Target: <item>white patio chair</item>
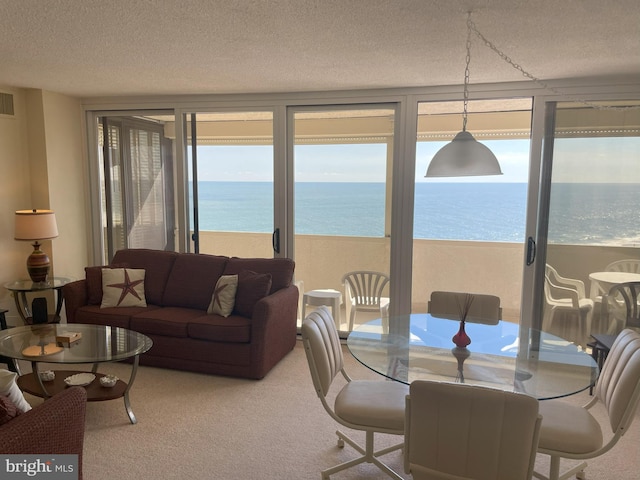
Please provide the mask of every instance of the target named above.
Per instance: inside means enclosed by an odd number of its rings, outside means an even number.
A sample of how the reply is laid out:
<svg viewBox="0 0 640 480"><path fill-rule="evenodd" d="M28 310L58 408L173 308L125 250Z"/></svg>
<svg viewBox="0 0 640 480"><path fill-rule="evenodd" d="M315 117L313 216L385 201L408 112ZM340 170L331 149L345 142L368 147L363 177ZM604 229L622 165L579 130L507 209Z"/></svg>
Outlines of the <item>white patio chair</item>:
<svg viewBox="0 0 640 480"><path fill-rule="evenodd" d="M563 336L573 341L579 345L586 346L589 340L594 304L593 300L586 297L584 284L581 280L563 277L551 266L547 264L545 270L544 294L546 302L543 319L543 330L551 332L558 317L570 315L574 317L575 321L563 324L564 329Z"/></svg>
<svg viewBox="0 0 640 480"><path fill-rule="evenodd" d="M380 272L370 271L353 271L345 274L342 279L345 291L345 297L346 311L349 323L349 331L353 330L357 311L364 312L374 312L379 313L382 320L383 331L388 331L389 302L389 298L384 296L384 292L390 280L388 275Z"/></svg>
<svg viewBox="0 0 640 480"><path fill-rule="evenodd" d="M609 272L615 272L636 273L640 274L640 259L625 259L612 262L606 266L604 271ZM603 296L609 293L598 282L597 287L597 295L593 298L595 306L594 311L599 312Z"/></svg>
<svg viewBox="0 0 640 480"><path fill-rule="evenodd" d="M609 327L608 334L616 334L625 328L640 329L640 282L627 282L614 285L607 294L603 296L601 316L607 319Z"/></svg>

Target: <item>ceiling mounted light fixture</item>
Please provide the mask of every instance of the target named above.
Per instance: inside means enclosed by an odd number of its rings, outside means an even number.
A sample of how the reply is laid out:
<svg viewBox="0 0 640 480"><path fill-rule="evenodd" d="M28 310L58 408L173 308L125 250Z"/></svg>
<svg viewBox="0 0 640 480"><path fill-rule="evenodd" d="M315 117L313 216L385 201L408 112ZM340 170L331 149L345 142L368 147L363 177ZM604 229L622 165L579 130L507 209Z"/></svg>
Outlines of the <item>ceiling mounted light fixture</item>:
<svg viewBox="0 0 640 480"><path fill-rule="evenodd" d="M495 175L503 175L497 159L490 149L478 141L466 130L468 111L468 91L472 25L471 18L471 12L468 12L467 23L466 59L464 83L463 104L463 122L462 131L457 134L451 142L440 149L434 156L427 169L425 177L449 177Z"/></svg>

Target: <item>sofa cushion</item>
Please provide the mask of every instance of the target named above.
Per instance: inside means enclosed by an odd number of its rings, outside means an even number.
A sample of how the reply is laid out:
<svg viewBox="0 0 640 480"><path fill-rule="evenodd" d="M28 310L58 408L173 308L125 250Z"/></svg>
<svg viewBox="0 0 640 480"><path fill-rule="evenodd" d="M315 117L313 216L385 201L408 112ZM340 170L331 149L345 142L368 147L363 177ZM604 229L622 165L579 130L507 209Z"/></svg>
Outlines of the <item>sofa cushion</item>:
<svg viewBox="0 0 640 480"><path fill-rule="evenodd" d="M218 280L211 298L211 302L207 310L207 314L215 314L227 317L232 313L235 303L235 298L237 289L238 279L238 275L223 275Z"/></svg>
<svg viewBox="0 0 640 480"><path fill-rule="evenodd" d="M97 266L85 267L85 271L86 285L88 298L87 300L89 305L98 305L101 303L103 294L102 285L102 270L105 268L126 268L130 265L123 263L119 264L114 264L107 266Z"/></svg>
<svg viewBox="0 0 640 480"><path fill-rule="evenodd" d="M101 304L101 308L116 307L145 307L147 306L144 288L145 278L145 269L116 268L108 268L102 270L103 295Z"/></svg>
<svg viewBox="0 0 640 480"><path fill-rule="evenodd" d="M188 336L187 329L187 325L191 320L204 314L204 312L200 310L177 307L164 307L155 310L142 312L131 317L131 329L140 333L166 336L179 338Z"/></svg>
<svg viewBox="0 0 640 480"><path fill-rule="evenodd" d="M162 305L162 297L173 265L179 254L172 251L167 251L147 249L124 249L116 252L112 261L113 264L125 263L131 268L137 268L146 270L145 291L145 296L148 303L154 305Z"/></svg>
<svg viewBox="0 0 640 480"><path fill-rule="evenodd" d="M164 295L162 299L162 305L199 309L206 312L218 279L222 276L228 258L223 256L183 253L176 259L169 277Z"/></svg>
<svg viewBox="0 0 640 480"><path fill-rule="evenodd" d="M219 315L205 315L190 320L187 327L187 333L190 338L217 342L234 343L248 343L251 339L251 322L249 318L236 315L232 315L228 317L223 317Z"/></svg>
<svg viewBox="0 0 640 480"><path fill-rule="evenodd" d="M160 307L152 305L145 307L118 307L100 308L100 305L87 305L77 309L75 315L74 322L78 323L100 325L105 325L122 328L131 329L130 320L132 315L148 311L159 309Z"/></svg>
<svg viewBox="0 0 640 480"><path fill-rule="evenodd" d="M272 279L270 274L263 274L250 271L241 271L238 275L238 284L235 301L234 312L242 316L250 318L252 317L255 304L261 299L268 295L270 291L272 283Z"/></svg>
<svg viewBox="0 0 640 480"><path fill-rule="evenodd" d="M232 257L228 261L224 271L224 275L238 274L242 271L247 270L259 273L270 274L272 278L271 288L269 293L273 293L285 287L289 286L292 282L295 264L294 261L288 258L246 258Z"/></svg>

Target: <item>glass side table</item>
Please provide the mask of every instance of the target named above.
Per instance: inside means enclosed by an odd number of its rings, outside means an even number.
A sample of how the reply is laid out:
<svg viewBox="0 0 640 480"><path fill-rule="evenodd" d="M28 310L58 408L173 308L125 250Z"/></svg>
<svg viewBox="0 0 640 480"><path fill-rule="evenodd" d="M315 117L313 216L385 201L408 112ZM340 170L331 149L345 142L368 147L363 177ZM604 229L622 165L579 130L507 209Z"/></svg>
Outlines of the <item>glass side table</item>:
<svg viewBox="0 0 640 480"><path fill-rule="evenodd" d="M17 365L13 359L9 357L3 356L5 355L0 355L0 363L6 363L9 370L15 372L19 374L17 367ZM9 327L7 326L5 314L9 311L4 309L0 309L0 330L5 330Z"/></svg>
<svg viewBox="0 0 640 480"><path fill-rule="evenodd" d="M32 312L27 297L27 293L45 292L49 290L53 290L56 298L56 307L55 314L48 314L48 323L58 323L60 319L60 312L62 307L63 301L62 287L73 280L62 277L52 277L44 282L34 282L30 280L19 280L7 283L3 286L13 293L15 303L17 310L25 324L33 324L33 319Z"/></svg>

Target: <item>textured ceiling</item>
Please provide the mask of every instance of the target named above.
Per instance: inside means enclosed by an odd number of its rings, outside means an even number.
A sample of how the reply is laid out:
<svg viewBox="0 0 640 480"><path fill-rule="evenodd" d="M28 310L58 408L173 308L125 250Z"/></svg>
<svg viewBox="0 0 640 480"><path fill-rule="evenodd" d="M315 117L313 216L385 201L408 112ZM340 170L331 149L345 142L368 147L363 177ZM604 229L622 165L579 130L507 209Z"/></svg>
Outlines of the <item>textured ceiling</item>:
<svg viewBox="0 0 640 480"><path fill-rule="evenodd" d="M550 80L574 77L637 76L640 82L640 0L197 0L0 0L0 86L37 88L77 96L318 91L462 84L465 56L466 12L471 7L477 28L514 61L539 79ZM517 81L525 78L474 37L472 41L471 83Z"/></svg>

